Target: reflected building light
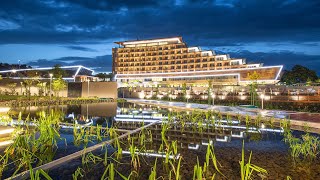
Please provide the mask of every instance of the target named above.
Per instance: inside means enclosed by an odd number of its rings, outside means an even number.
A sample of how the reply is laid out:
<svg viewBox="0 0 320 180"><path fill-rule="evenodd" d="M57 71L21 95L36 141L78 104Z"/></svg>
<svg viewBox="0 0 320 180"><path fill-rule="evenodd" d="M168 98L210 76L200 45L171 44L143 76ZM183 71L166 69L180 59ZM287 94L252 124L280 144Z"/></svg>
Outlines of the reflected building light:
<svg viewBox="0 0 320 180"><path fill-rule="evenodd" d="M140 91L142 92L139 92L139 98L142 99L146 96L145 95L144 91Z"/></svg>
<svg viewBox="0 0 320 180"><path fill-rule="evenodd" d="M239 134L233 134L235 133L231 132L231 137L242 138L244 137L244 132L241 131Z"/></svg>
<svg viewBox="0 0 320 180"><path fill-rule="evenodd" d="M1 141L0 143L0 147L9 145L13 143L13 140L8 140L6 141Z"/></svg>
<svg viewBox="0 0 320 180"><path fill-rule="evenodd" d="M216 138L216 141L221 142L228 142L228 138L229 140L228 136L224 136L224 138L220 139L221 138Z"/></svg>
<svg viewBox="0 0 320 180"><path fill-rule="evenodd" d="M166 154L165 153L161 154L157 153L148 153L138 152L134 152L135 154L143 156L152 157L157 157L166 158ZM169 155L168 158L171 159L178 159L180 158L180 154L176 154L178 155ZM122 151L122 154L130 154L131 156L131 152L129 151Z"/></svg>
<svg viewBox="0 0 320 180"><path fill-rule="evenodd" d="M147 120L149 119L133 119L125 118L127 119L116 118L115 116L114 120L120 122L138 122L151 123L159 121L160 124L161 120L157 119L152 120L152 119Z"/></svg>
<svg viewBox="0 0 320 180"><path fill-rule="evenodd" d="M10 107L0 107L0 113L7 113L10 109Z"/></svg>
<svg viewBox="0 0 320 180"><path fill-rule="evenodd" d="M200 144L188 144L188 149L194 150L198 150L200 146L198 145Z"/></svg>
<svg viewBox="0 0 320 180"><path fill-rule="evenodd" d="M0 135L7 134L9 134L13 132L14 130L14 128L10 128L6 129L0 130Z"/></svg>
<svg viewBox="0 0 320 180"><path fill-rule="evenodd" d="M247 96L240 95L242 96L238 97L241 99L239 100L243 100L247 99Z"/></svg>
<svg viewBox="0 0 320 180"><path fill-rule="evenodd" d="M209 97L206 95L202 95L202 99L207 99Z"/></svg>
<svg viewBox="0 0 320 180"><path fill-rule="evenodd" d="M207 141L209 140L202 140L201 144L207 146L210 144L211 145L213 145L213 141L211 140Z"/></svg>

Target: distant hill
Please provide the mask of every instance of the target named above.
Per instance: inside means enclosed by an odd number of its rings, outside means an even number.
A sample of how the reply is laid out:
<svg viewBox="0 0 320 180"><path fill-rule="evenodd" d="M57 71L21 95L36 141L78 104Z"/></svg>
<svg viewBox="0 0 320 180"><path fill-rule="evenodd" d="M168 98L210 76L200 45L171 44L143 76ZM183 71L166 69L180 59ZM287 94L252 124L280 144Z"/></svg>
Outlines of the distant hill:
<svg viewBox="0 0 320 180"><path fill-rule="evenodd" d="M32 68L31 66L24 64L19 64L21 65L17 64L12 64L4 63L0 63L0 71L10 70L15 69L23 69Z"/></svg>

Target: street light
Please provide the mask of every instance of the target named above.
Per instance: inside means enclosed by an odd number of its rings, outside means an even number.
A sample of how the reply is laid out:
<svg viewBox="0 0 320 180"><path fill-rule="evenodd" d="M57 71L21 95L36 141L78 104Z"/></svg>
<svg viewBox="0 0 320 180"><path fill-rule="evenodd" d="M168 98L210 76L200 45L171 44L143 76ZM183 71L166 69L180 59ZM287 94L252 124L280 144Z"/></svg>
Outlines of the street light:
<svg viewBox="0 0 320 180"><path fill-rule="evenodd" d="M23 82L21 80L20 84L21 92L21 96L22 94L22 90Z"/></svg>
<svg viewBox="0 0 320 180"><path fill-rule="evenodd" d="M188 99L191 97L188 93L186 96L187 102L188 104Z"/></svg>
<svg viewBox="0 0 320 180"><path fill-rule="evenodd" d="M51 73L49 74L50 78L50 92L49 93L50 99L51 101L52 88L52 80L53 74Z"/></svg>
<svg viewBox="0 0 320 180"><path fill-rule="evenodd" d="M261 94L260 96L262 100L262 109L264 109L264 100L265 94Z"/></svg>
<svg viewBox="0 0 320 180"><path fill-rule="evenodd" d="M212 101L213 99L212 105L214 106L215 103L214 102L216 95L214 94L212 94Z"/></svg>
<svg viewBox="0 0 320 180"><path fill-rule="evenodd" d="M88 84L87 95L89 99L89 90L90 82L89 84L90 80L89 78L87 80Z"/></svg>

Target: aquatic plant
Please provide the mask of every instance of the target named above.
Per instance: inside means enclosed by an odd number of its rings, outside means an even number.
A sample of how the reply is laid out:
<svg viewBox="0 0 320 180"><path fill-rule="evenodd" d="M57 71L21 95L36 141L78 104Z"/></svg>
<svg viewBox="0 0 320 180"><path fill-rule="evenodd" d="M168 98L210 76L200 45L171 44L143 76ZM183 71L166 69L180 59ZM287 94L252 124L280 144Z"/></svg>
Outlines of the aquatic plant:
<svg viewBox="0 0 320 180"><path fill-rule="evenodd" d="M203 180L203 170L201 166L199 164L199 160L197 156L197 163L194 167L193 180Z"/></svg>
<svg viewBox="0 0 320 180"><path fill-rule="evenodd" d="M153 165L152 170L150 174L148 179L151 180L156 180L157 178L157 172L156 174L157 167L156 169L157 161L157 157L154 164L154 167Z"/></svg>
<svg viewBox="0 0 320 180"><path fill-rule="evenodd" d="M84 175L85 171L81 168L79 166L77 169L72 175L73 180L77 180L79 176L80 178L84 177Z"/></svg>
<svg viewBox="0 0 320 180"><path fill-rule="evenodd" d="M316 158L319 153L320 143L320 139L319 141L318 137L310 135L311 134L307 133L301 136L301 139L293 136L291 130L287 130L284 134L284 141L289 144L290 153L291 155L294 159L301 158L305 159L308 158L312 160L312 159Z"/></svg>
<svg viewBox="0 0 320 180"><path fill-rule="evenodd" d="M172 170L175 176L175 180L180 180L181 178L180 172L181 166L181 161L182 157L180 155L177 166L175 167L174 163L170 161L170 164L172 169L169 173L169 179L173 179L171 176L171 172Z"/></svg>
<svg viewBox="0 0 320 180"><path fill-rule="evenodd" d="M34 172L32 167L30 163L29 165L30 175L30 180L39 180L44 179L39 175L42 175L45 179L49 180L53 180L52 179L44 170L40 169L39 169Z"/></svg>
<svg viewBox="0 0 320 180"><path fill-rule="evenodd" d="M242 152L241 161L239 162L240 164L241 180L248 180L252 179L253 172L257 172L265 174L267 174L267 170L264 169L258 166L251 163L252 152L251 150L250 155L247 163L245 163L244 143L244 141L243 140Z"/></svg>

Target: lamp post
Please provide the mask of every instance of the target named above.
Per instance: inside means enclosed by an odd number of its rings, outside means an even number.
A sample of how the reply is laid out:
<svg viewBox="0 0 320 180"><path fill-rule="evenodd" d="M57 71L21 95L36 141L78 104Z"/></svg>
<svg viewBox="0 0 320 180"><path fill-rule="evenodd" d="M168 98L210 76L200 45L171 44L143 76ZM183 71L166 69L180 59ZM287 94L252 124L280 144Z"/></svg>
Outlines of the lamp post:
<svg viewBox="0 0 320 180"><path fill-rule="evenodd" d="M88 84L87 95L89 99L89 92L90 88L89 90L90 84L90 79L87 79Z"/></svg>
<svg viewBox="0 0 320 180"><path fill-rule="evenodd" d="M264 109L264 98L265 94L261 94L260 96L262 100L262 104L261 108Z"/></svg>
<svg viewBox="0 0 320 180"><path fill-rule="evenodd" d="M216 95L214 94L212 94L212 102L213 100L212 105L214 106L215 103L214 102Z"/></svg>
<svg viewBox="0 0 320 180"><path fill-rule="evenodd" d="M188 98L189 100L190 96L188 93L186 96L187 102L188 104Z"/></svg>
<svg viewBox="0 0 320 180"><path fill-rule="evenodd" d="M50 78L50 89L49 93L50 99L51 101L52 88L52 80L53 74L51 73L49 74Z"/></svg>
<svg viewBox="0 0 320 180"><path fill-rule="evenodd" d="M22 90L23 82L21 80L20 84L21 92L21 96L22 94Z"/></svg>

